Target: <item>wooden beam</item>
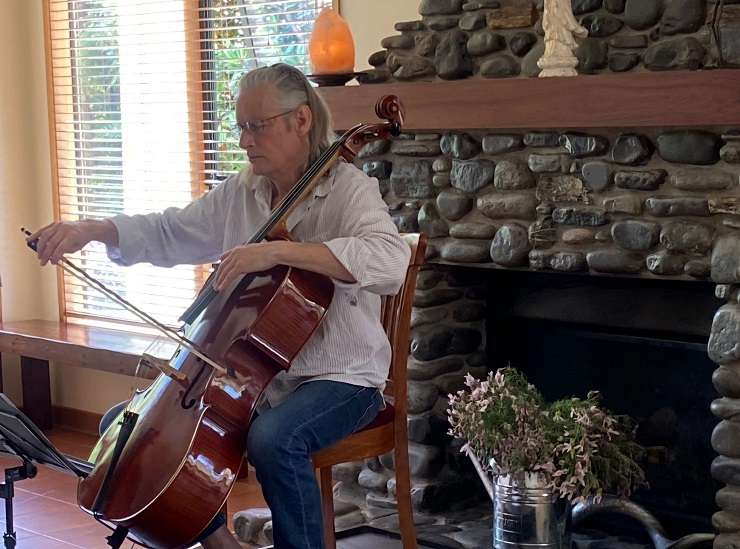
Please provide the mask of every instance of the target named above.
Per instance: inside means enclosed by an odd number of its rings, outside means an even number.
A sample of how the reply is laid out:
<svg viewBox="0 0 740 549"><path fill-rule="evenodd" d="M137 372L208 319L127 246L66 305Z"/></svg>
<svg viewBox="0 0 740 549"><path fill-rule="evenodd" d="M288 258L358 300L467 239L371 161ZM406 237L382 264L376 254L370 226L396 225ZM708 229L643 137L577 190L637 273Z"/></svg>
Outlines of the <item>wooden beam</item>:
<svg viewBox="0 0 740 549"><path fill-rule="evenodd" d="M563 129L731 126L740 126L740 69L651 72L591 75L563 78L469 79L464 80L383 84L319 88L319 92L327 100L334 117L336 129L345 129L357 123L375 121L374 105L379 97L388 94L397 94L406 108L406 130L473 129L518 130L525 129Z"/></svg>

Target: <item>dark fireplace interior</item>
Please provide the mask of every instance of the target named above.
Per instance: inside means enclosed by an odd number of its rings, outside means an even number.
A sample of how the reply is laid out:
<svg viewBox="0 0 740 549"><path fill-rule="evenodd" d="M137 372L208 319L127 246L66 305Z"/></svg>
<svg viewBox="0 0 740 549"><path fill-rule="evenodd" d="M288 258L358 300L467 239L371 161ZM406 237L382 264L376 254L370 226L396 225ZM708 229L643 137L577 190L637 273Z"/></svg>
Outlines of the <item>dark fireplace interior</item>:
<svg viewBox="0 0 740 549"><path fill-rule="evenodd" d="M708 405L717 395L711 381L715 366L706 353L713 315L723 303L714 296L714 285L708 282L492 270L488 275L486 344L489 364L495 369L509 364L523 371L549 401L570 396L584 396L592 388L601 391L606 406L616 413L627 414L637 422L637 439L647 450L643 464L650 487L633 495L632 499L655 514L674 538L691 532L712 531L710 517L717 510L713 498L720 485L710 477L710 464L716 454L710 445L710 435L716 423Z"/></svg>

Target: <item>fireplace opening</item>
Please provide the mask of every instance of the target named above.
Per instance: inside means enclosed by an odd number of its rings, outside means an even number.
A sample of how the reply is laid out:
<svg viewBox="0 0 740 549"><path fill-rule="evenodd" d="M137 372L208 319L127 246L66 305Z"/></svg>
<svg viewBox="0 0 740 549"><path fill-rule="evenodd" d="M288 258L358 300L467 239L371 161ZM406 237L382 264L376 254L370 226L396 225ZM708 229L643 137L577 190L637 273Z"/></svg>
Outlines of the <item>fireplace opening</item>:
<svg viewBox="0 0 740 549"><path fill-rule="evenodd" d="M715 366L706 353L713 315L723 303L714 296L714 284L694 281L595 276L496 270L488 274L486 343L488 362L493 369L510 365L522 370L549 400L584 395L593 388L601 392L606 406L617 413L630 415L637 423L637 439L647 450L643 465L650 487L634 494L632 499L656 515L671 536L677 537L693 532L712 531L711 516L717 509L713 498L720 485L710 477L710 462L717 456L710 444L710 435L717 421L710 412L710 403L717 395L711 381Z"/></svg>

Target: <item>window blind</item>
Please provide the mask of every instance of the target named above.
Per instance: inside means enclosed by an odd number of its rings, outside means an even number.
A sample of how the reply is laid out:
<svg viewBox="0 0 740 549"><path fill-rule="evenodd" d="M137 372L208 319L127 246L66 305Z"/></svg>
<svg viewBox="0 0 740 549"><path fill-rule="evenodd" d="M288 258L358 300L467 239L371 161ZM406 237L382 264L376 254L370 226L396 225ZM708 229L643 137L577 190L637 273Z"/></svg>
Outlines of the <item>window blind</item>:
<svg viewBox="0 0 740 549"><path fill-rule="evenodd" d="M148 214L173 206L181 207L244 166L245 157L231 133L235 124L234 103L240 75L253 68L284 61L308 72L308 41L314 20L320 10L333 4L328 0L45 0L49 72L51 85L55 163L55 199L60 220L100 219L119 214ZM180 266L168 269L145 265L123 268L108 261L103 246L92 244L70 258L89 273L159 320L172 325L192 300L205 277L206 267ZM135 318L86 284L64 273L61 300L64 314L69 320L138 322Z"/></svg>

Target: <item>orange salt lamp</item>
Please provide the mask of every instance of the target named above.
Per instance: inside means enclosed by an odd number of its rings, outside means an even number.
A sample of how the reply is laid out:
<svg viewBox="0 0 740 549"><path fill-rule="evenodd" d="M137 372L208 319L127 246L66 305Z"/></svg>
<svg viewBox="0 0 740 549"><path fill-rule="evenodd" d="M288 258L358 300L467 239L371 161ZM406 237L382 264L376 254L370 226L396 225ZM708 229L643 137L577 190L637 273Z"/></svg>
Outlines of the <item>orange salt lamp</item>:
<svg viewBox="0 0 740 549"><path fill-rule="evenodd" d="M315 75L345 74L354 72L355 52L353 38L348 24L340 15L330 8L324 8L316 19L309 43L309 54L312 70Z"/></svg>

